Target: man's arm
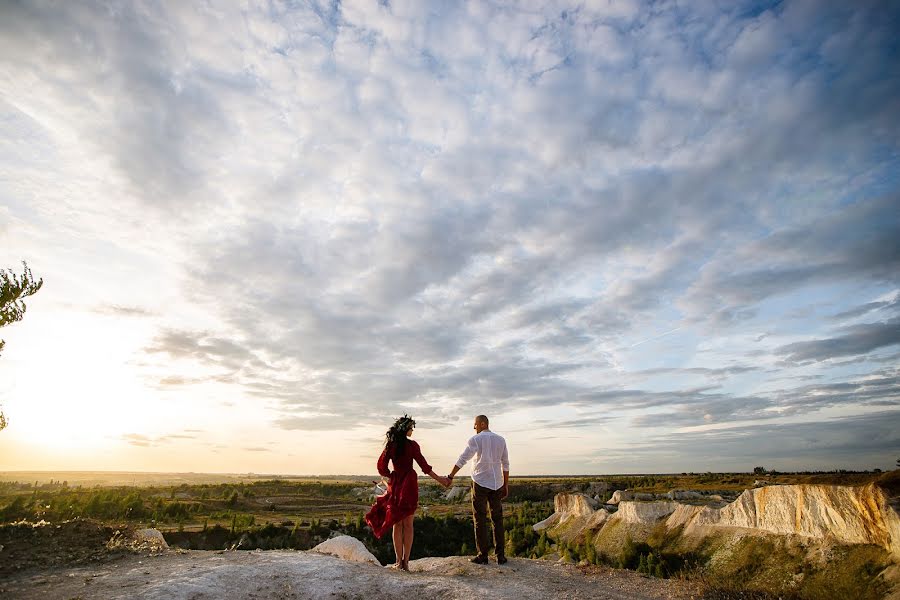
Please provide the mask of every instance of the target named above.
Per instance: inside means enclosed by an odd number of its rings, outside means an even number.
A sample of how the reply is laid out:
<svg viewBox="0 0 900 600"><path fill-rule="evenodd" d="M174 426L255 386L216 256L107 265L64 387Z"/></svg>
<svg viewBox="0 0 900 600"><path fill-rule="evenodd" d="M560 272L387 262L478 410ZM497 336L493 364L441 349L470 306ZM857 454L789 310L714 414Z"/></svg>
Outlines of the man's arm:
<svg viewBox="0 0 900 600"><path fill-rule="evenodd" d="M503 486L501 490L501 499L505 499L509 494L509 489L508 485L509 477L509 471L503 471L504 478L504 482Z"/></svg>
<svg viewBox="0 0 900 600"><path fill-rule="evenodd" d="M474 456L477 451L477 444L474 435L468 442L466 447L459 457L448 477L451 481L456 473Z"/></svg>

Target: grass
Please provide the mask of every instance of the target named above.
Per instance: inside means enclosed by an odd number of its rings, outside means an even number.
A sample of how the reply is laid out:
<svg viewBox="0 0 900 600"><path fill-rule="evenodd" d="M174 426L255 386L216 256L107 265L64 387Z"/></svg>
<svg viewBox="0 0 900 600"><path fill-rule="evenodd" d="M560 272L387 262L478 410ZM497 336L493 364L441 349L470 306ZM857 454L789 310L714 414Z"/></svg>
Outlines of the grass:
<svg viewBox="0 0 900 600"><path fill-rule="evenodd" d="M830 600L838 598L852 598L856 600L882 600L891 589L881 573L892 561L883 548L868 545L839 546L829 549L827 561L817 562L808 558L808 549L786 538L752 537L748 536L687 576L702 583L706 598L713 600L751 599L812 600Z"/></svg>

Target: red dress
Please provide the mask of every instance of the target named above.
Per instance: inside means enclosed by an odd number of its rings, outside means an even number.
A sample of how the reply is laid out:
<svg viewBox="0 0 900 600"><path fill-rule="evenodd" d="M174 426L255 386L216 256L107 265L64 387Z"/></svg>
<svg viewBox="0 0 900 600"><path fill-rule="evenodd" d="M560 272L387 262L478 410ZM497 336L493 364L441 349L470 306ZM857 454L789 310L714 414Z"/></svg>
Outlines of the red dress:
<svg viewBox="0 0 900 600"><path fill-rule="evenodd" d="M432 473L432 468L422 455L419 445L414 440L407 440L403 454L397 455L395 445L391 444L383 451L377 462L378 473L389 478L388 491L375 499L375 503L365 517L367 524L371 527L376 538L380 539L394 524L407 517L414 514L418 504L418 476L413 467L413 461L417 462L425 475ZM388 469L388 460L393 461L394 471Z"/></svg>

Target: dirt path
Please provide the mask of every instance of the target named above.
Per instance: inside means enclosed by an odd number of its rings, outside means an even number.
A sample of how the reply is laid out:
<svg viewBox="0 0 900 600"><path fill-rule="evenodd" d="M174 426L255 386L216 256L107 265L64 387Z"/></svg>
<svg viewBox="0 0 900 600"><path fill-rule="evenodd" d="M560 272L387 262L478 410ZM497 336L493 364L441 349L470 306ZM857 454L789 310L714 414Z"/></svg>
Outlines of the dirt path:
<svg viewBox="0 0 900 600"><path fill-rule="evenodd" d="M55 569L20 576L0 582L0 597L44 600L86 598L105 600L119 598L204 600L225 598L276 599L335 599L394 600L398 598L456 600L484 597L517 600L545 600L549 598L620 600L686 600L700 597L696 589L685 582L647 578L633 572L593 567L585 568L526 559L512 559L503 567L473 565L464 557L430 558L411 562L411 573L399 572L369 564L354 563L318 553L289 551L243 552L171 551L158 556L131 556L95 565Z"/></svg>

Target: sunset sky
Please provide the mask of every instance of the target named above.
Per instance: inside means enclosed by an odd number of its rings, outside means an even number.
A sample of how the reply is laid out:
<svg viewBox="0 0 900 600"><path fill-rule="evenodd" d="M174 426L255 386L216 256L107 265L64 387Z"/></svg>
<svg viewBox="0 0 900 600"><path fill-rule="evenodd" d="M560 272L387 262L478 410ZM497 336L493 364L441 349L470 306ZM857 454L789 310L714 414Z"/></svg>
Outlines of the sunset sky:
<svg viewBox="0 0 900 600"><path fill-rule="evenodd" d="M21 322L0 329L0 406L11 422L0 434L0 470L117 470L305 474L373 474L385 429L404 412L418 420L415 437L438 472L447 472L472 432L472 416L485 412L508 442L513 475L777 469L892 468L900 450L900 2L507 2L499 1L46 2L24 0L0 3L0 266L20 273L23 259L44 283Z"/></svg>

